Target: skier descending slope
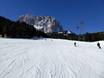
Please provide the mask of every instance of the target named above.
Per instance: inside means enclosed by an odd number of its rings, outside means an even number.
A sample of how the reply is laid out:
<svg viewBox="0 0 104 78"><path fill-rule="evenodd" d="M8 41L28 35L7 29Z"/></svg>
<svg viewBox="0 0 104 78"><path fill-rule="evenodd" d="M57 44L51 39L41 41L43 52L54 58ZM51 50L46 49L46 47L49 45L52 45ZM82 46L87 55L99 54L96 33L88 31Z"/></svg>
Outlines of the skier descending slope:
<svg viewBox="0 0 104 78"><path fill-rule="evenodd" d="M74 42L74 46L77 47L76 44L76 42Z"/></svg>
<svg viewBox="0 0 104 78"><path fill-rule="evenodd" d="M100 43L98 41L97 45L99 48L100 50L101 48Z"/></svg>

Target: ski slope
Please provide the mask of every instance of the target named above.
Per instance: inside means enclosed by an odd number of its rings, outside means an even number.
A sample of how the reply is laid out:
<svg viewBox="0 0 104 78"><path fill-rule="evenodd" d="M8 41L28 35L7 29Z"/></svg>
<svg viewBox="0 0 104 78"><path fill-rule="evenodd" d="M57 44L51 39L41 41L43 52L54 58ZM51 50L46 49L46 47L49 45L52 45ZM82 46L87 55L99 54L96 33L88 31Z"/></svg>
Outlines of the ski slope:
<svg viewBox="0 0 104 78"><path fill-rule="evenodd" d="M74 41L63 40L57 39L41 39L37 40L17 39L6 39L0 38L0 78L104 78L104 41L100 41L102 48L103 49L99 49L96 45L97 42L76 42L77 43L77 47L74 47L73 42L74 44Z"/></svg>

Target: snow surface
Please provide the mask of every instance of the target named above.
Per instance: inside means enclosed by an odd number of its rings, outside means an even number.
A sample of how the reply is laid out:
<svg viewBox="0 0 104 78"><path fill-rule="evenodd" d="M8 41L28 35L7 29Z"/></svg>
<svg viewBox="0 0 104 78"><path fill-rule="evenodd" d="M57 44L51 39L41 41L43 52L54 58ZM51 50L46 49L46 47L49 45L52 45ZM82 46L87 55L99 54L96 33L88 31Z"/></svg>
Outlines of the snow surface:
<svg viewBox="0 0 104 78"><path fill-rule="evenodd" d="M104 41L100 41L102 48L103 49L99 49L96 45L97 42L77 42L76 40L77 46L78 47L74 47L73 43L75 42L73 41L64 40L56 39L39 39L35 40L19 39L6 39L0 38L0 78L104 78Z"/></svg>
<svg viewBox="0 0 104 78"><path fill-rule="evenodd" d="M38 30L42 30L43 28L43 26L32 25Z"/></svg>

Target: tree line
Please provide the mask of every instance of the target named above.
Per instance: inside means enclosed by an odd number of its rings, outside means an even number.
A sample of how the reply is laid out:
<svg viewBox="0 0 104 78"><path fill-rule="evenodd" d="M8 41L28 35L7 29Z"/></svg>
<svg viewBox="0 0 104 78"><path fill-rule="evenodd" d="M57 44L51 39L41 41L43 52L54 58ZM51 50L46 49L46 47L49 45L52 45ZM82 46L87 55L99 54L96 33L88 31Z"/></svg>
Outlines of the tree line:
<svg viewBox="0 0 104 78"><path fill-rule="evenodd" d="M89 33L78 35L74 33L71 33L69 34L63 31L62 33L57 32L49 33L45 33L41 31L36 30L32 25L29 25L24 22L12 21L8 19L1 16L0 17L0 35L2 35L2 37L13 38L26 38L39 37L48 38L63 39L72 40L87 41L95 41L104 40L104 32L101 32Z"/></svg>
<svg viewBox="0 0 104 78"><path fill-rule="evenodd" d="M17 21L18 22L12 21L10 20L0 16L0 35L1 33L2 37L13 38L31 38L35 36L40 37L41 36L46 37L46 34L43 32L37 30L31 25L26 24L25 22L21 22L21 23Z"/></svg>

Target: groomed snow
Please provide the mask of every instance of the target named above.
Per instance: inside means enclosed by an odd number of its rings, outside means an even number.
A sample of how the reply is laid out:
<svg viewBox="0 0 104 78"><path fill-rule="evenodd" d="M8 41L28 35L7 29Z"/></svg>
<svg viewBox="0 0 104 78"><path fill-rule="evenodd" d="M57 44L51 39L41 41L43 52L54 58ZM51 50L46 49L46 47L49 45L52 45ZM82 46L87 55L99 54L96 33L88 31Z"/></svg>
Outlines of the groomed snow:
<svg viewBox="0 0 104 78"><path fill-rule="evenodd" d="M97 42L77 42L77 47L74 47L73 43L75 42L73 41L64 40L56 39L41 39L37 40L17 39L6 39L0 38L0 78L104 78L104 41L100 41L102 48L103 49L99 49L96 45Z"/></svg>

